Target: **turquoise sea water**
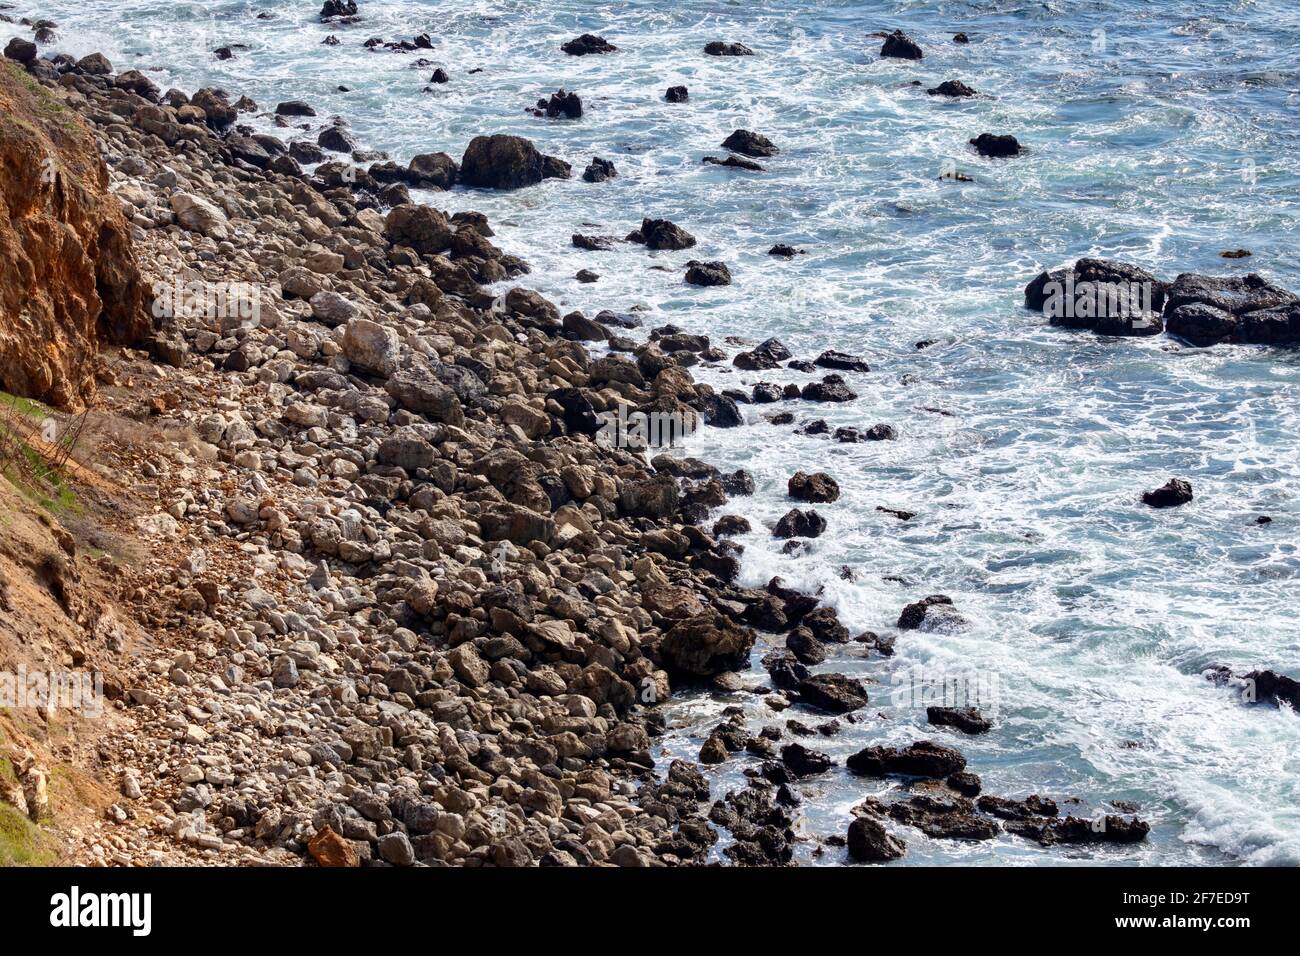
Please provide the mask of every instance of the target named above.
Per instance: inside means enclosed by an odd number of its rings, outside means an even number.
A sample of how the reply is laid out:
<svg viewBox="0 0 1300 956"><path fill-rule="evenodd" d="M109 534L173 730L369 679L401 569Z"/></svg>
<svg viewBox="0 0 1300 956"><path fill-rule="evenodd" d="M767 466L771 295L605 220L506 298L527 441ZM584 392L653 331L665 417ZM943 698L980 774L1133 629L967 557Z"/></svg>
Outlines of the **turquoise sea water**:
<svg viewBox="0 0 1300 956"><path fill-rule="evenodd" d="M507 3L361 0L362 24L321 26L315 0L195 3L55 0L6 12L46 16L61 24L59 50L106 53L118 69L143 68L163 87L222 86L269 106L297 97L348 119L361 142L403 161L422 151L460 153L473 134L519 132L581 169L593 154L614 160L620 177L602 185L554 181L513 194L457 191L421 197L442 207L486 212L502 246L533 264L525 281L568 309L646 307L647 328L669 322L723 341L778 336L801 358L831 347L864 355L873 371L845 374L859 399L846 405L792 406L798 416L844 425L894 424L899 441L846 446L769 424L750 406L747 429L705 429L688 450L723 467L751 469L760 493L724 509L751 518L742 583L759 586L775 574L826 595L852 629L888 630L904 604L928 593L948 593L973 624L961 634L903 633L893 660L832 659L824 667L877 680L863 721L815 744L838 760L869 743L948 738L896 689L921 679L972 674L997 691L995 731L958 742L990 793L1080 798L1086 816L1116 799L1136 802L1154 831L1140 848L1046 852L1010 836L979 845L929 840L910 830L908 863L1300 863L1300 717L1283 710L1246 706L1199 675L1211 662L1299 675L1300 354L1250 347L1184 348L1167 339L1102 339L1052 328L1020 307L1022 286L1037 272L1089 254L1126 259L1160 274L1259 272L1299 292L1300 7L1288 2L742 2ZM806 555L785 557L766 530L788 507L784 480L796 469L829 471L844 489L840 501L818 508L831 526ZM688 252L580 251L569 244L573 231L625 235L644 215L674 219L700 240ZM856 801L887 788L836 772L805 786L804 834L842 833ZM784 722L748 694L725 699L698 694L673 703L672 753L693 755L725 704L746 706L754 725ZM737 126L765 133L782 149L761 175L700 165ZM561 86L581 93L587 113L580 121L534 119L524 108ZM1192 480L1197 500L1172 512L1142 508L1137 495L1175 475ZM1030 151L1011 162L977 159L965 142L984 131L1016 134ZM435 40L428 67L412 68L413 55L363 50L366 37L407 38L423 31ZM682 264L691 257L727 261L735 284L702 290L681 283ZM809 380L795 371L744 373L727 367L697 371L720 388ZM920 64L879 58L875 30L905 29L927 52ZM565 57L558 44L589 30L621 47L612 56ZM957 77L989 96L954 102L925 95L923 88ZM706 58L700 48L714 38L748 44L755 57ZM808 250L789 262L765 255L775 241ZM732 758L718 783L740 785L744 758ZM664 103L665 87L688 85L689 104ZM875 510L877 504L918 513L906 524ZM207 52L234 42L248 45L227 62ZM452 82L423 92L434 65ZM1242 246L1255 255L1232 263L1217 253ZM580 267L603 276L591 286L573 280ZM940 181L952 164L974 182Z"/></svg>

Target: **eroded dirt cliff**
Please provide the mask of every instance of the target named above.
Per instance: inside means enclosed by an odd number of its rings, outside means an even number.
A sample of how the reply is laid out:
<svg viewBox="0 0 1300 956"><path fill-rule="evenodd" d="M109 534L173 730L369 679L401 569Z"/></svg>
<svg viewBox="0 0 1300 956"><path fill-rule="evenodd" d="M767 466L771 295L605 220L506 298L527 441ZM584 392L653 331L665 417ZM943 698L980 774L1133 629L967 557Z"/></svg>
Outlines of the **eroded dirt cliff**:
<svg viewBox="0 0 1300 956"><path fill-rule="evenodd" d="M94 390L94 358L101 340L124 344L140 341L150 329L144 289L131 247L129 228L118 201L108 190L108 176L94 139L84 122L12 62L0 63L0 272L0 388L62 406L79 406Z"/></svg>

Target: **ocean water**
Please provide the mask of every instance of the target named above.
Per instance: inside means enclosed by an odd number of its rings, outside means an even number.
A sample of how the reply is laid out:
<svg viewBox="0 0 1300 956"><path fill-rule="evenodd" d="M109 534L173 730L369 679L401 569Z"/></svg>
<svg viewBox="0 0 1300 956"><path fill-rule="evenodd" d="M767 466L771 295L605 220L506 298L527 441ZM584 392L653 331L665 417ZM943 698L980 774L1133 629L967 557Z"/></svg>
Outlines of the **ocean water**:
<svg viewBox="0 0 1300 956"><path fill-rule="evenodd" d="M972 624L961 633L902 633L891 660L837 656L818 669L856 673L874 682L860 721L808 744L842 759L865 745L930 737L959 745L991 794L1079 799L1066 810L1091 817L1116 799L1136 803L1153 832L1142 846L1047 851L1012 836L970 845L907 832L907 864L1300 864L1300 717L1283 709L1250 706L1200 676L1210 663L1299 674L1300 353L1251 347L1182 348L1169 339L1103 339L1053 328L1021 306L1023 285L1039 271L1088 254L1127 259L1160 274L1258 272L1299 291L1300 8L1287 0L880 2L476 2L361 0L362 24L319 25L317 1L51 0L7 10L58 21L62 50L107 53L117 69L146 69L163 88L219 85L270 106L297 97L347 119L363 144L404 161L417 152L460 152L476 133L518 132L581 170L593 154L615 161L619 178L596 186L574 178L502 195L462 190L421 197L447 210L478 209L489 216L501 245L534 266L523 280L568 310L643 309L647 328L670 322L723 343L778 336L801 358L831 347L864 355L873 370L845 375L859 398L845 405L781 405L834 426L892 423L900 440L847 446L763 421L776 406L747 406L748 428L702 430L687 452L755 475L759 492L721 510L750 518L741 583L760 586L774 575L825 596L852 630L890 630L904 604L933 592L948 594ZM803 785L801 862L844 863L843 850L815 853L816 837L844 832L853 804L893 787L837 771ZM830 528L800 556L785 556L767 530L789 506L784 482L796 469L828 471L844 490L839 502L817 506ZM949 677L973 678L997 724L989 735L962 739L928 726L910 688ZM725 705L743 706L752 724L785 722L753 696L695 693L671 702L670 754L693 756ZM689 252L583 251L570 246L571 232L624 235L645 216L672 218L700 240ZM782 149L759 175L700 164L737 126L765 133ZM581 93L587 113L580 121L534 119L524 108L561 86ZM1174 475L1193 482L1196 501L1172 512L1145 509L1137 497ZM1030 151L1009 162L978 159L965 142L983 131L1014 133ZM791 369L751 374L727 367L696 371L719 388L811 380ZM735 277L730 287L699 289L681 282L687 258L724 259ZM405 38L428 31L433 66L412 68L413 55L363 50L366 37ZM875 30L905 29L927 52L921 63L879 59ZM589 30L621 47L612 56L565 57L558 44ZM989 96L966 102L926 96L923 88L957 77ZM748 44L755 57L707 58L700 48L714 38ZM714 770L716 792L742 784L743 755ZM789 262L765 255L776 241L808 250ZM689 104L664 103L665 87L688 85ZM247 45L225 62L207 52L233 42ZM918 513L906 523L875 510L880 505ZM435 64L452 82L423 92ZM1232 263L1217 254L1241 246L1255 255ZM602 275L589 286L572 278L581 267ZM953 164L973 182L941 181Z"/></svg>

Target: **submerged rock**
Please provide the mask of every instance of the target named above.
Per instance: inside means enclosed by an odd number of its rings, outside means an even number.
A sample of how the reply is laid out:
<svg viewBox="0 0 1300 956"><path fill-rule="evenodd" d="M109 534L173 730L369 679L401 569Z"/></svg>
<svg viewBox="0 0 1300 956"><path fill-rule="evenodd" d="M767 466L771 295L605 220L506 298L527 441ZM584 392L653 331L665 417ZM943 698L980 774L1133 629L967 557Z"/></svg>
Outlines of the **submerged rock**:
<svg viewBox="0 0 1300 956"><path fill-rule="evenodd" d="M740 169L748 171L764 171L764 167L756 162L734 156L728 156L724 158L706 156L702 158L702 163L706 164Z"/></svg>

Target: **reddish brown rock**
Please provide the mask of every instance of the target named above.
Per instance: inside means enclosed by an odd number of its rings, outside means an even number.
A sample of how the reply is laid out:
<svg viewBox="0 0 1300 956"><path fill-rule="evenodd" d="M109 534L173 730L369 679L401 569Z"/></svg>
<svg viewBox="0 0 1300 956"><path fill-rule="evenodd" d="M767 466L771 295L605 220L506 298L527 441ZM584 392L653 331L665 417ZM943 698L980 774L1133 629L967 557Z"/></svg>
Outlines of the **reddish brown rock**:
<svg viewBox="0 0 1300 956"><path fill-rule="evenodd" d="M6 264L0 281L0 389L75 408L94 391L94 358L101 342L138 343L150 330L144 289L131 246L129 228L119 201L108 191L108 174L93 137L84 124L51 94L21 77L19 68L7 61L0 70L0 189L0 258Z"/></svg>

